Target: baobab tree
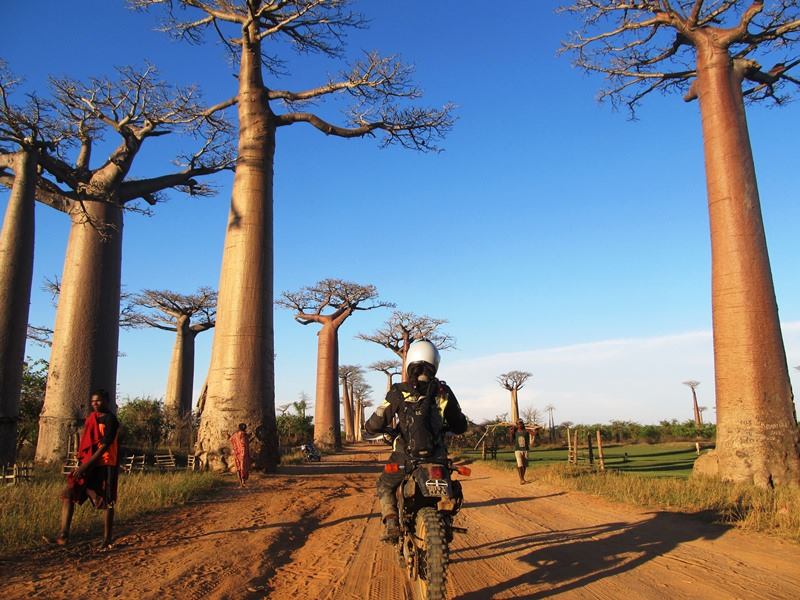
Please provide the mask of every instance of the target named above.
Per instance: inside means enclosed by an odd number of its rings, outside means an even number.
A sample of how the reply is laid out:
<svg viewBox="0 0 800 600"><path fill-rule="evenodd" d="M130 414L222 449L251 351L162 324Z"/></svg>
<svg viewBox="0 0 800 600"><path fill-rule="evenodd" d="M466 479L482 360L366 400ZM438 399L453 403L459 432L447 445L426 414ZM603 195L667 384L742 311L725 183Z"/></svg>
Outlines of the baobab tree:
<svg viewBox="0 0 800 600"><path fill-rule="evenodd" d="M553 415L555 408L552 404L548 404L544 409L548 414L548 426L550 441L552 443L554 443L556 439L556 431L554 419Z"/></svg>
<svg viewBox="0 0 800 600"><path fill-rule="evenodd" d="M407 312L394 311L384 326L371 334L358 333L357 338L379 344L396 354L400 359L403 366L402 381L406 381L405 362L409 346L415 341L425 339L433 343L440 351L455 348L455 340L450 335L440 331L439 327L447 323L445 319L436 319L426 316L420 316Z"/></svg>
<svg viewBox="0 0 800 600"><path fill-rule="evenodd" d="M693 405L695 426L697 429L701 429L703 424L701 415L698 404L696 392L696 388L701 382L693 380L689 380L682 383L691 388L693 401Z"/></svg>
<svg viewBox="0 0 800 600"><path fill-rule="evenodd" d="M513 370L498 376L497 380L504 389L510 391L511 395L511 422L516 424L519 418L518 397L518 392L532 375L530 372Z"/></svg>
<svg viewBox="0 0 800 600"><path fill-rule="evenodd" d="M203 287L191 294L182 294L168 290L158 290L146 289L132 298L132 311L128 318L131 326L138 327L149 327L176 333L176 335L167 382L164 405L169 416L175 420L176 428L170 436L170 441L176 442L182 447L188 447L190 442L193 390L195 345L197 335L214 327L216 307L216 292L208 287Z"/></svg>
<svg viewBox="0 0 800 600"><path fill-rule="evenodd" d="M273 168L277 130L303 122L324 134L350 139L383 134L383 146L394 144L421 151L437 150L436 143L452 126L451 106L433 110L404 103L420 97L420 90L411 83L410 69L395 59L369 52L344 73L318 86L300 90L281 89L278 82L265 82L264 71L271 77L285 72L285 57L274 53L290 47L297 52L339 57L343 54L345 33L365 26L365 19L349 8L349 0L128 0L133 7L144 9L160 5L168 12L164 29L179 38L198 43L207 30L221 39L238 68L238 100L239 132L238 159L222 262L216 330L212 350L207 404L200 433L200 443L217 447L224 443L224 423L233 423L244 413L255 419L262 418L267 445L255 461L270 469L279 459L274 425L273 298ZM345 124L338 124L307 108L313 103L337 96L350 97L354 102ZM331 421L317 424L329 439ZM317 412L331 403L317 399Z"/></svg>
<svg viewBox="0 0 800 600"><path fill-rule="evenodd" d="M340 365L338 373L342 388L342 404L344 408L344 422L345 438L347 442L354 442L354 410L353 399L350 390L353 379L361 376L363 369L356 365Z"/></svg>
<svg viewBox="0 0 800 600"><path fill-rule="evenodd" d="M276 305L293 310L295 320L304 325L315 324L322 325L318 335L317 375L314 440L319 446L341 448L338 384L339 367L338 360L338 329L355 312L395 306L379 299L377 289L372 285L363 285L338 279L325 279L312 286L306 287L296 292L283 292Z"/></svg>
<svg viewBox="0 0 800 600"><path fill-rule="evenodd" d="M357 378L352 382L352 386L354 405L354 439L359 442L363 440L364 416L365 408L372 405L369 400L369 396L372 392L372 387L361 378Z"/></svg>
<svg viewBox="0 0 800 600"><path fill-rule="evenodd" d="M117 78L94 78L85 84L67 79L51 80L53 91L52 109L59 121L72 129L80 144L74 162L69 162L64 153L41 148L37 162L48 173L37 181L37 199L68 214L71 224L53 334L48 385L41 417L36 457L39 462L58 461L65 455L69 436L83 417L90 390L101 387L110 391L113 403L116 379L120 309L123 211L144 211L135 201L142 200L151 205L156 204L160 192L170 188L197 195L210 192L194 178L232 167L232 158L226 139L230 128L216 113L217 109L201 107L196 88L176 88L158 80L155 68L149 65L138 71L132 68L119 68ZM198 139L199 148L195 153L177 157L177 171L143 180L130 177L131 169L147 140L177 131ZM92 167L92 153L97 141L111 131L120 140L98 167Z"/></svg>
<svg viewBox="0 0 800 600"><path fill-rule="evenodd" d="M16 451L16 431L24 365L24 358L33 270L35 217L34 209L39 150L47 146L53 148L62 136L52 128L46 106L34 95L29 95L26 105L16 106L10 96L19 82L8 70L4 62L0 60L0 184L6 184L11 188L0 234L0 464L14 463Z"/></svg>
<svg viewBox="0 0 800 600"><path fill-rule="evenodd" d="M400 361L392 360L380 360L382 361L377 361L368 366L370 370L382 372L387 376L387 393L392 385L394 376L402 374L402 365Z"/></svg>
<svg viewBox="0 0 800 600"><path fill-rule="evenodd" d="M754 165L743 102L770 101L780 105L800 81L791 74L800 61L790 55L800 33L800 3L796 0L739 0L613 1L577 0L562 9L583 19L583 27L563 45L580 68L604 74L610 83L600 96L634 110L640 101L654 91L686 90L685 101L699 100L704 146L712 254L712 309L717 415L717 449L700 457L695 464L695 473L766 486L779 483L800 483L800 432L797 426L762 219ZM763 69L759 61L770 61L774 66Z"/></svg>

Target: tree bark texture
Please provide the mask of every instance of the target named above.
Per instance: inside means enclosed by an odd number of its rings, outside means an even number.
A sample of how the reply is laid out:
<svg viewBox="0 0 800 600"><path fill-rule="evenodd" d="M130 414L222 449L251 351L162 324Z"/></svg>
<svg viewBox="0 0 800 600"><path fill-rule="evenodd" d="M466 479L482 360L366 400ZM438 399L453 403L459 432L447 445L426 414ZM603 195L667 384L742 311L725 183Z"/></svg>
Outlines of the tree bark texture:
<svg viewBox="0 0 800 600"><path fill-rule="evenodd" d="M181 448L188 448L190 441L190 427L194 369L195 341L196 334L190 328L190 320L189 316L181 315L176 322L176 339L173 351L168 377L164 404L167 412L175 421L175 429L171 432L169 442Z"/></svg>
<svg viewBox="0 0 800 600"><path fill-rule="evenodd" d="M314 429L314 441L318 446L337 449L341 449L341 439L338 386L338 329L332 321L324 323L319 331L318 352Z"/></svg>
<svg viewBox="0 0 800 600"><path fill-rule="evenodd" d="M37 163L35 153L21 151L14 156L13 167L16 177L9 197L0 237L0 464L10 464L15 462L16 448L16 434L26 339L33 270L35 216L34 212Z"/></svg>
<svg viewBox="0 0 800 600"><path fill-rule="evenodd" d="M79 428L88 412L91 391L98 388L106 389L110 395L112 410L115 406L116 376L118 349L123 215L121 207L115 202L84 202L85 215L76 204L70 215L72 222L66 253L53 335L47 388L40 423L36 460L43 462L62 461L67 452L70 435ZM87 223L87 214L95 225Z"/></svg>
<svg viewBox="0 0 800 600"><path fill-rule="evenodd" d="M353 429L354 420L353 417L353 405L349 393L349 389L347 379L342 379L342 401L344 416L345 442L354 442Z"/></svg>
<svg viewBox="0 0 800 600"><path fill-rule="evenodd" d="M239 130L238 155L221 269L216 324L209 371L207 397L198 434L197 452L203 462L218 471L235 469L226 434L235 430L238 423L243 422L257 434L251 450L256 467L273 471L279 460L274 402L273 265L273 163L275 147L275 127L261 73L260 44L244 40L240 63L238 103ZM245 32L253 41L255 27Z"/></svg>
<svg viewBox="0 0 800 600"><path fill-rule="evenodd" d="M511 389L511 422L516 424L519 418L518 399L518 389Z"/></svg>
<svg viewBox="0 0 800 600"><path fill-rule="evenodd" d="M741 90L742 79L726 50L717 47L710 41L697 49L697 82L702 120L712 247L712 299L717 417L717 450L698 458L695 467L696 473L739 482L752 482L760 486L800 483L800 433L797 426L762 219L758 191Z"/></svg>

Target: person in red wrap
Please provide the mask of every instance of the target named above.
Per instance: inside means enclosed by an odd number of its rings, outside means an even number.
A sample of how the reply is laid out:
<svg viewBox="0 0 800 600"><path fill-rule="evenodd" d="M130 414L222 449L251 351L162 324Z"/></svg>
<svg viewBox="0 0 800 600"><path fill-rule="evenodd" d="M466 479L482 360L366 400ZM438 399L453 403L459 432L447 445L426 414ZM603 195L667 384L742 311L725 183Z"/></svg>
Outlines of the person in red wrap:
<svg viewBox="0 0 800 600"><path fill-rule="evenodd" d="M110 399L107 391L100 389L92 392L90 402L93 411L86 419L80 441L78 453L79 466L67 476L67 486L62 493L61 530L55 542L60 545L67 545L75 504L83 504L88 498L94 507L105 511L104 526L103 550L111 549L114 506L117 498L118 458L118 436L119 422L109 407Z"/></svg>
<svg viewBox="0 0 800 600"><path fill-rule="evenodd" d="M251 461L249 447L250 437L247 431L247 427L245 423L239 423L238 430L233 435L229 435L233 455L235 462L237 473L241 487L245 487L247 479L249 478L249 470Z"/></svg>

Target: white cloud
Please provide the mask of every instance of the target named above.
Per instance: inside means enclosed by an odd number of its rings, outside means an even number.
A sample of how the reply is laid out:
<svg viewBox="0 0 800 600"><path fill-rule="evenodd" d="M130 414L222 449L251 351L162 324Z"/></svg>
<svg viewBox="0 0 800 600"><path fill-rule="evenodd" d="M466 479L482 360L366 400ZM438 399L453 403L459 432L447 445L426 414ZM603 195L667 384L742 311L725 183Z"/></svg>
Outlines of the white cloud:
<svg viewBox="0 0 800 600"><path fill-rule="evenodd" d="M701 382L697 390L700 404L708 407L706 418L714 419L714 389L712 336L710 330L656 337L609 340L559 347L500 354L448 363L445 356L440 375L453 388L466 414L473 420L482 420L510 410L509 393L496 382L496 376L510 370L531 371L533 376L519 394L520 408L531 405L539 409L549 404L554 405L556 422L569 421L587 423L623 419L651 423L674 418L684 420L692 418L691 391L681 383L692 378ZM800 364L800 322L782 323L785 346L790 367L790 375L796 388L800 375L793 367Z"/></svg>

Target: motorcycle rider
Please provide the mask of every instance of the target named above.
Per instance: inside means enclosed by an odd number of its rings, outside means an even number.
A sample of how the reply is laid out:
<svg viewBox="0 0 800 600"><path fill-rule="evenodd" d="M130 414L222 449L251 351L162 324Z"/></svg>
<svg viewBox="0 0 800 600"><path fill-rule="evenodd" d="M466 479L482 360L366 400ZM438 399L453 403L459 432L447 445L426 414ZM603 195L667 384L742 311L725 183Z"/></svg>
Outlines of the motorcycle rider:
<svg viewBox="0 0 800 600"><path fill-rule="evenodd" d="M375 434L389 431L396 415L399 421L397 436L388 462L403 465L413 456L430 460L447 460L447 448L444 434L448 431L458 434L466 431L468 423L451 389L442 381L435 378L440 360L439 352L429 340L420 340L411 344L407 353L405 370L407 381L392 385L383 402L365 424L366 431ZM403 472L391 473L384 472L378 479L377 492L380 502L382 521L385 527L381 540L393 543L399 539L398 511L395 491L402 481ZM433 448L421 448L414 415L420 415L425 407L429 407L429 411L423 418Z"/></svg>

